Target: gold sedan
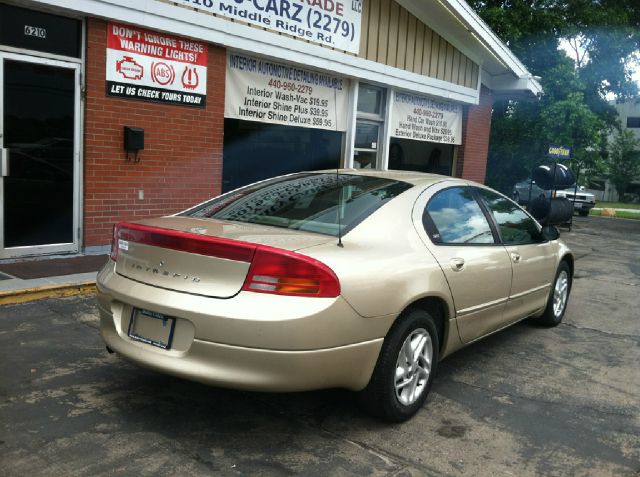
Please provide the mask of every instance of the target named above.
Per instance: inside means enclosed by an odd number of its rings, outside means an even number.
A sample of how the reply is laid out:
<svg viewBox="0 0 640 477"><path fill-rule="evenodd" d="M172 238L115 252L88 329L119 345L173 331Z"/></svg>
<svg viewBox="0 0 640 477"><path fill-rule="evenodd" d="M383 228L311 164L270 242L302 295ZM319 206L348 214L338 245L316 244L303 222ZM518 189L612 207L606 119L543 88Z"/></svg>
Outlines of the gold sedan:
<svg viewBox="0 0 640 477"><path fill-rule="evenodd" d="M217 386L258 391L297 391L339 387L357 391L364 407L376 416L399 422L413 416L425 402L439 361L459 348L529 316L548 326L558 325L564 316L573 276L574 257L551 226L544 229L512 200L479 184L449 177L409 172L367 172L343 170L330 172L302 173L275 178L238 189L172 216L115 225L111 259L98 275L100 332L109 350L147 368Z"/></svg>

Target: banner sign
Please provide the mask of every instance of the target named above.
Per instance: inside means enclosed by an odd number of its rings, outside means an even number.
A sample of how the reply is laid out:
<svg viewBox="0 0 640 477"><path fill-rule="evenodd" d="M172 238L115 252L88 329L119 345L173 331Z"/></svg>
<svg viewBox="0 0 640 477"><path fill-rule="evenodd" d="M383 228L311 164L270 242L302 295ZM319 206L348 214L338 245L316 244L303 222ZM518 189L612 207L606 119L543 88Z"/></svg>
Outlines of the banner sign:
<svg viewBox="0 0 640 477"><path fill-rule="evenodd" d="M176 3L220 16L238 20L271 30L292 35L301 39L357 54L359 50L361 25L361 16L363 0L177 0Z"/></svg>
<svg viewBox="0 0 640 477"><path fill-rule="evenodd" d="M206 105L208 48L206 44L162 33L154 32L133 26L108 23L106 75L106 95L201 107Z"/></svg>
<svg viewBox="0 0 640 477"><path fill-rule="evenodd" d="M227 61L225 96L225 117L246 120L337 131L345 131L348 106L348 80L326 74L246 56L229 53Z"/></svg>
<svg viewBox="0 0 640 477"><path fill-rule="evenodd" d="M393 106L391 130L391 136L401 138L440 143L461 145L462 133L462 105L451 103L405 93L395 92Z"/></svg>
<svg viewBox="0 0 640 477"><path fill-rule="evenodd" d="M562 145L549 144L548 155L549 157L561 160L566 160L571 158L572 150L570 147L560 146Z"/></svg>

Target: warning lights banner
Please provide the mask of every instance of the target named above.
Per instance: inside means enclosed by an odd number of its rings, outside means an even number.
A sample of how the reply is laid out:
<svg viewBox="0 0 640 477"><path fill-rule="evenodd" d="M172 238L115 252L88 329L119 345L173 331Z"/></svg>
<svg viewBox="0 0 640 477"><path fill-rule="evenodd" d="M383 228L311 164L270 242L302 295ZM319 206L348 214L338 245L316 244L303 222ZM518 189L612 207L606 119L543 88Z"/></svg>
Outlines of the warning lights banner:
<svg viewBox="0 0 640 477"><path fill-rule="evenodd" d="M107 95L159 102L201 107L206 105L208 48L206 44L192 40L121 24L109 23L108 28L106 75L106 91Z"/></svg>

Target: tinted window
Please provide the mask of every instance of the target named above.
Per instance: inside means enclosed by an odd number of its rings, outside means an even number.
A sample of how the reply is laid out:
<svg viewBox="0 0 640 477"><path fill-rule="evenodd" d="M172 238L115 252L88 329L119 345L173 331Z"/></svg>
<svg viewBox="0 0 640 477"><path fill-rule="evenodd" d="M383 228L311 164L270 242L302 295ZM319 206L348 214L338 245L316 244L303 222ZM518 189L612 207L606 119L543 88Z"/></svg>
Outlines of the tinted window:
<svg viewBox="0 0 640 477"><path fill-rule="evenodd" d="M383 106L385 98L385 91L381 88L361 83L359 86L357 110L363 112L372 114L381 115L383 111Z"/></svg>
<svg viewBox="0 0 640 477"><path fill-rule="evenodd" d="M381 178L342 174L338 176L334 173L325 174L299 174L275 179L234 191L185 212L181 215L269 225L285 228L303 230L337 236L339 228L345 233L351 229L388 201L412 187L409 183Z"/></svg>
<svg viewBox="0 0 640 477"><path fill-rule="evenodd" d="M540 231L537 224L521 209L512 202L504 197L484 189L477 189L480 195L487 205L492 213L498 225L502 239L505 244L523 244L539 242L541 237Z"/></svg>
<svg viewBox="0 0 640 477"><path fill-rule="evenodd" d="M640 128L640 117L628 117L627 120L627 128Z"/></svg>
<svg viewBox="0 0 640 477"><path fill-rule="evenodd" d="M429 202L427 206L427 212L438 232L430 234L435 243L453 244L491 244L495 242L488 222L479 205L473 196L471 189L466 187L457 187L444 190L436 194Z"/></svg>

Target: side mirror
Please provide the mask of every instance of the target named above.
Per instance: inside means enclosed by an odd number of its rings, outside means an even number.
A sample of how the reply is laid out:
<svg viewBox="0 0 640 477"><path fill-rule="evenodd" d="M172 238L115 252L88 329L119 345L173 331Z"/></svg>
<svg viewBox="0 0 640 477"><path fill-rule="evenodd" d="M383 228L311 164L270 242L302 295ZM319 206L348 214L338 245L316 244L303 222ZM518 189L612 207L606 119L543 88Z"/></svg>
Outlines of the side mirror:
<svg viewBox="0 0 640 477"><path fill-rule="evenodd" d="M545 239L551 241L556 240L560 237L560 233L558 228L556 226L552 225L545 225L542 229L542 234Z"/></svg>

